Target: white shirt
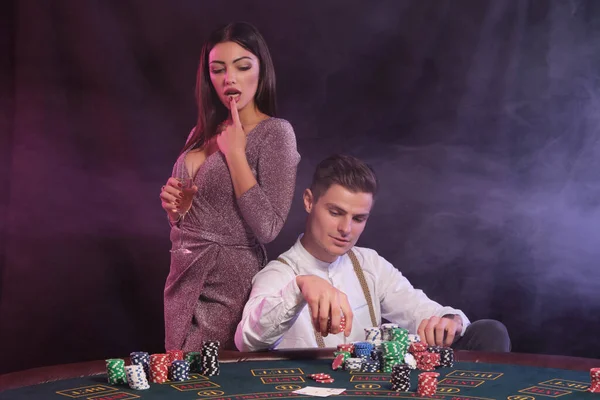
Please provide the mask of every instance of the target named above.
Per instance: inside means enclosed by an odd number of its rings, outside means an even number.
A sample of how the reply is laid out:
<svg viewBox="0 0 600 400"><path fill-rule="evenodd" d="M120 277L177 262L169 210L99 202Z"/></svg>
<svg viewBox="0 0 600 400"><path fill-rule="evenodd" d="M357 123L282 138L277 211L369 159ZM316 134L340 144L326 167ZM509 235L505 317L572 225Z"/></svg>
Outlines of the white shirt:
<svg viewBox="0 0 600 400"><path fill-rule="evenodd" d="M369 310L361 285L354 271L352 263L348 255L341 256L331 263L321 261L312 256L302 245L299 238L292 248L281 255L291 266L273 260L253 278L253 287L249 300L245 306L242 319L238 325L235 336L236 347L241 351L254 351L268 349L311 348L318 347L308 307L296 282L296 275L315 275L326 279L336 288L346 294L354 315L351 334L347 339L342 333L328 336L323 338L326 347L335 347L340 343L365 340L364 328L372 326ZM463 334L470 322L462 311L449 307L444 307L427 297L421 290L415 289L401 273L375 251L367 248L352 247L363 270L372 298L377 323L380 324L382 317L407 329L411 333L415 333L421 321L427 318L449 314L459 314L463 321Z"/></svg>

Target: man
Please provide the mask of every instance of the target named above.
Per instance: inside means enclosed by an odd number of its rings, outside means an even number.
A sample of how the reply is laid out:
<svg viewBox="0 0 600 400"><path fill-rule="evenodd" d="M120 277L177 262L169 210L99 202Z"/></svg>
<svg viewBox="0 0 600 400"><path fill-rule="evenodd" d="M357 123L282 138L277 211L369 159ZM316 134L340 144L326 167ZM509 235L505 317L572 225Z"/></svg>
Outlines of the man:
<svg viewBox="0 0 600 400"><path fill-rule="evenodd" d="M335 347L340 343L365 340L365 328L379 326L383 318L419 335L429 345L450 345L457 349L496 351L510 351L510 341L504 324L491 320L482 320L471 323L462 311L449 307L444 307L427 297L421 290L415 289L399 271L373 250L354 246L365 228L377 190L377 179L371 168L363 162L351 156L335 155L324 160L317 166L311 186L303 194L304 207L308 215L304 232L292 248L270 263L254 277L252 291L236 331L235 342L239 351L253 351L267 349Z"/></svg>

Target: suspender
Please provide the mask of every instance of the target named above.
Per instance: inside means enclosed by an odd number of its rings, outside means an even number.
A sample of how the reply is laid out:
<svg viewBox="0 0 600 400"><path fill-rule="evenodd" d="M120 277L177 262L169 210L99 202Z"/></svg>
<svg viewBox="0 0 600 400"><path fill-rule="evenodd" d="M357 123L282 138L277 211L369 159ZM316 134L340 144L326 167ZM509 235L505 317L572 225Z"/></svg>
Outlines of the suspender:
<svg viewBox="0 0 600 400"><path fill-rule="evenodd" d="M356 256L354 252L350 249L347 253L352 263L354 271L358 279L365 297L366 301L368 305L372 326L378 326L376 318L371 295L365 278L364 273ZM321 333L315 330L315 335L317 343L319 348L324 348L325 346ZM280 257L276 260L286 265L292 267L286 260Z"/></svg>

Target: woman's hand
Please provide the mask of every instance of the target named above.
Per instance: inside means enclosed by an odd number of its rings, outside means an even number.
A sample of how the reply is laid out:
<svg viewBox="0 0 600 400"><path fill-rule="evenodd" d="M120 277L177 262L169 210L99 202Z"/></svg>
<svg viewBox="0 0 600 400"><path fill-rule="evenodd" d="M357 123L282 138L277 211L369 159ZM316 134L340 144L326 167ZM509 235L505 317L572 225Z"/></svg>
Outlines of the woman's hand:
<svg viewBox="0 0 600 400"><path fill-rule="evenodd" d="M234 154L245 154L246 144L246 135L241 124L238 111L236 105L236 101L232 95L230 99L231 123L218 135L217 142L219 149L224 155L226 158Z"/></svg>
<svg viewBox="0 0 600 400"><path fill-rule="evenodd" d="M166 185L162 186L160 195L162 208L166 211L171 221L174 222L178 220L180 216L179 206L183 198L184 194L182 191L182 184L174 177L170 177L167 182ZM194 194L198 189L195 185L191 188Z"/></svg>

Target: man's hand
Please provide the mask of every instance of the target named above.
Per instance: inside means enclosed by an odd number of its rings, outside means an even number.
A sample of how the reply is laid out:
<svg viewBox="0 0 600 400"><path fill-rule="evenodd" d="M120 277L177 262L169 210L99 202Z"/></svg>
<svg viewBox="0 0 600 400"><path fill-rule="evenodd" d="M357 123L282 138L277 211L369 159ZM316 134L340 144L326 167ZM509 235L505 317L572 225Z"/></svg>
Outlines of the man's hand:
<svg viewBox="0 0 600 400"><path fill-rule="evenodd" d="M462 320L460 316L456 315L447 315L441 318L434 316L423 320L419 325L417 332L421 339L423 341L432 346L451 346L456 336L457 339L462 330Z"/></svg>
<svg viewBox="0 0 600 400"><path fill-rule="evenodd" d="M313 324L315 328L324 337L331 333L335 334L340 333L340 322L342 314L345 318L346 324L344 331L346 337L351 334L353 314L345 294L334 287L326 280L317 276L311 275L301 275L296 277L296 281L301 291L304 298L308 304ZM331 319L331 327L329 332L328 325L328 319Z"/></svg>

